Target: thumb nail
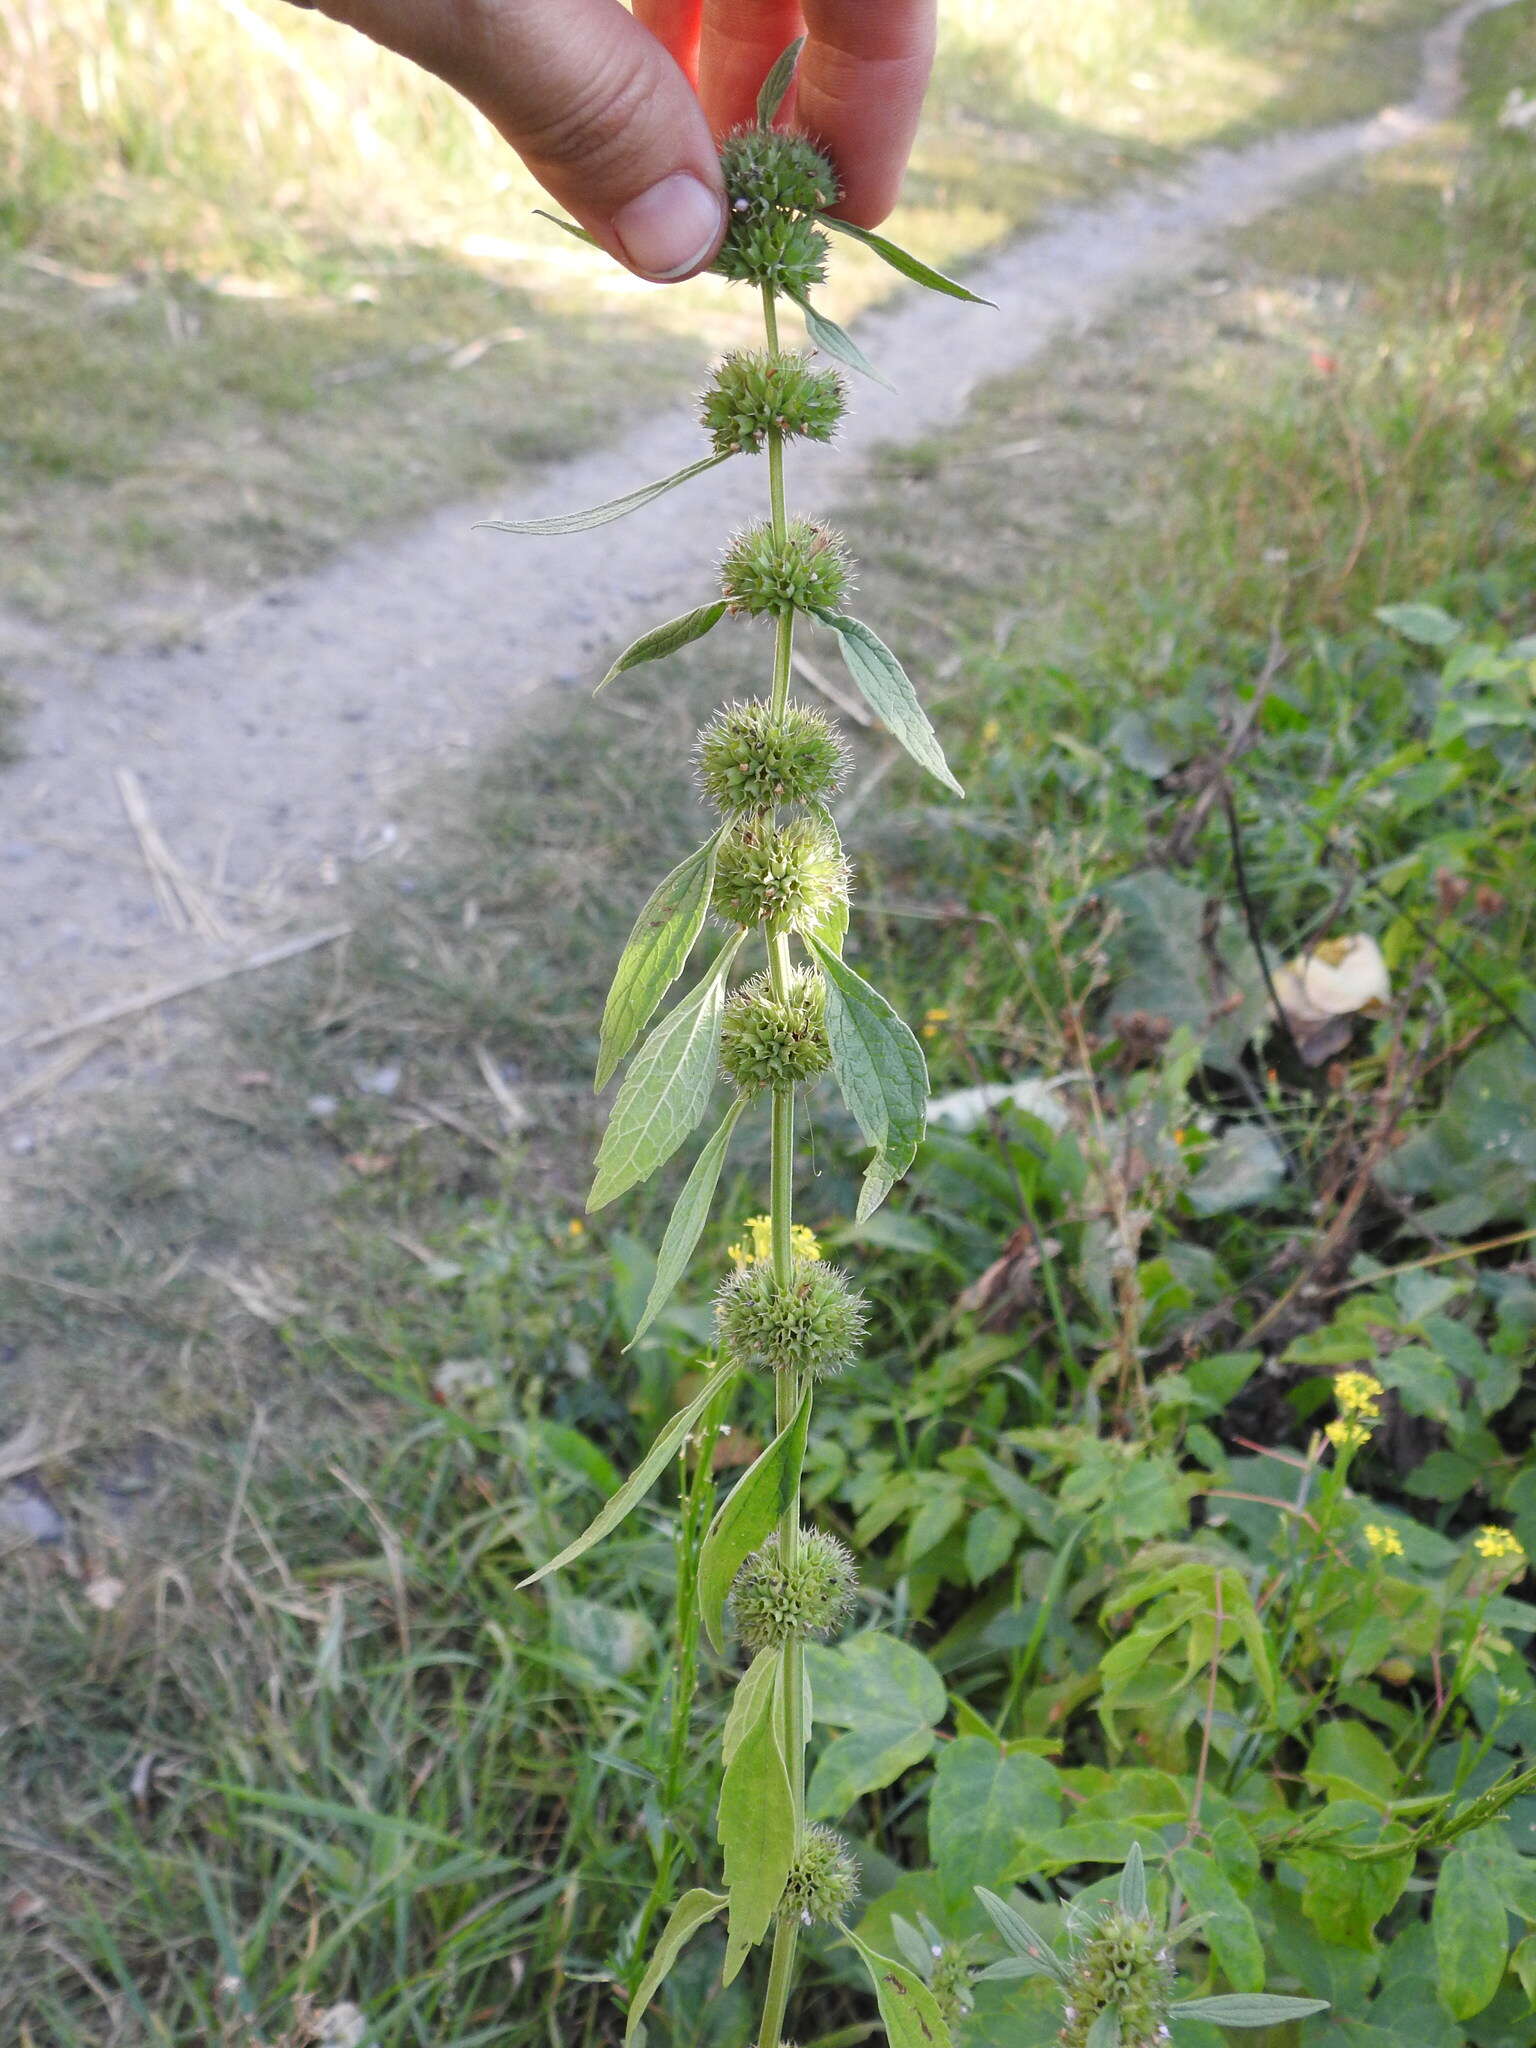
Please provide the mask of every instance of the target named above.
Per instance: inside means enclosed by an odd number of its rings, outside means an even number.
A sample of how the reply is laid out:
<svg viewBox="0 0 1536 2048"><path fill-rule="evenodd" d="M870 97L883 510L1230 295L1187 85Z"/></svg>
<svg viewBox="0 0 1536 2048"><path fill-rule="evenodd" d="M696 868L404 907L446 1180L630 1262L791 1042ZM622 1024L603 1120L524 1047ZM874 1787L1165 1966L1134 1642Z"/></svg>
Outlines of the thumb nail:
<svg viewBox="0 0 1536 2048"><path fill-rule="evenodd" d="M680 171L665 178L617 211L612 224L630 265L641 274L658 282L679 278L694 270L711 252L720 235L724 218L722 199L691 174Z"/></svg>

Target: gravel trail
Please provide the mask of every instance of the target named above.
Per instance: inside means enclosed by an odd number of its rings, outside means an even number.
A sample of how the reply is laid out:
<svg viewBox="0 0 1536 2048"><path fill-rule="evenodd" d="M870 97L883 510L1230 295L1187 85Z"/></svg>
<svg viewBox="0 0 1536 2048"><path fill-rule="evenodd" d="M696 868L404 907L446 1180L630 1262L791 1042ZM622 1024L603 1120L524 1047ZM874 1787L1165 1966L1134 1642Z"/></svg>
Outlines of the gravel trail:
<svg viewBox="0 0 1536 2048"><path fill-rule="evenodd" d="M510 513L505 502L450 506L401 536L352 547L309 578L280 586L212 621L177 651L89 659L0 619L0 657L37 706L24 725L25 760L0 772L0 1115L11 1150L29 1150L34 1103L96 1038L38 1039L61 1021L325 926L338 915L333 887L350 863L397 849L408 797L426 765L465 759L515 724L518 703L547 683L587 681L637 631L707 596L723 532L758 512L762 486L756 463L735 461L593 539L523 540L471 530L475 519ZM1197 155L1174 180L1134 186L1101 205L1070 210L970 273L996 313L912 292L859 324L859 340L896 389L861 384L840 446L810 455L811 506L843 490L877 443L920 436L958 417L976 385L1024 365L1060 333L1092 323L1138 286L1189 272L1216 237L1259 217L1318 176L1419 135L1454 111L1459 92L1458 49L1468 24L1504 0L1467 0L1424 38L1420 86L1412 100L1364 119ZM682 466L703 451L693 414L679 406L602 451L549 467L516 510L520 517L595 503ZM128 812L138 800L189 878L191 929L173 930L172 872L158 895ZM129 1048L109 1040L74 1080L105 1086L157 1063L143 1035Z"/></svg>

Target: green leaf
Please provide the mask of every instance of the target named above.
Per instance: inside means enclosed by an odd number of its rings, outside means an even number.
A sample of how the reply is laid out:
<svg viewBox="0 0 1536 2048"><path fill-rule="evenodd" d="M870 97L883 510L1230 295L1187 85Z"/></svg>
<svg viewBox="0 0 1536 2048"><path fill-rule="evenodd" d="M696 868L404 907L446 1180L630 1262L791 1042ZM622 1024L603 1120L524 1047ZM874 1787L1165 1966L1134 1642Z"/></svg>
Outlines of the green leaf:
<svg viewBox="0 0 1536 2048"><path fill-rule="evenodd" d="M1198 2019L1219 2026L1243 2028L1268 2027L1306 2018L1329 2009L1327 2001L1266 1994L1233 1994L1175 2002L1169 2009L1172 2017Z"/></svg>
<svg viewBox="0 0 1536 2048"><path fill-rule="evenodd" d="M1496 1889L1501 1861L1492 1830L1479 1830L1451 1849L1442 1863L1430 1913L1441 2001L1457 2020L1469 2019L1490 2004L1502 1982L1508 1958L1507 1915Z"/></svg>
<svg viewBox="0 0 1536 2048"><path fill-rule="evenodd" d="M667 1424L636 1469L612 1497L580 1537L519 1584L519 1591L539 1582L589 1550L630 1513L677 1451L712 1401L734 1383L738 1375L736 1367L724 1367L711 1372L701 1392Z"/></svg>
<svg viewBox="0 0 1536 2048"><path fill-rule="evenodd" d="M849 923L849 901L847 893L835 896L809 931L841 959ZM840 859L843 851L841 838L833 815L825 805L817 804L811 807L831 841Z"/></svg>
<svg viewBox="0 0 1536 2048"><path fill-rule="evenodd" d="M1171 1874L1200 1920L1200 1936L1235 1989L1240 1992L1256 1992L1264 1982L1265 1966L1262 1946L1251 1912L1213 1859L1185 1846L1174 1851L1170 1861Z"/></svg>
<svg viewBox="0 0 1536 2048"><path fill-rule="evenodd" d="M846 221L824 214L818 217L823 225L862 243L903 276L926 288L970 303L995 307L994 302L989 301L933 268L885 237Z"/></svg>
<svg viewBox="0 0 1536 2048"><path fill-rule="evenodd" d="M1037 1932L1006 1902L984 1887L976 1886L975 1892L1002 1939L1012 1952L1011 1961L1027 1965L1027 1969L1008 1971L1012 1975L1032 1974L1050 1977L1061 1984L1067 1982L1068 1968ZM990 1974L1002 1974L1003 1965L993 1965Z"/></svg>
<svg viewBox="0 0 1536 2048"><path fill-rule="evenodd" d="M1096 2017L1087 2035L1085 2048L1119 2048L1122 2040L1122 2025L1118 2008L1111 2005L1103 2008Z"/></svg>
<svg viewBox="0 0 1536 2048"><path fill-rule="evenodd" d="M1439 607L1423 603L1408 602L1378 607L1375 613L1377 619L1415 644L1444 648L1461 633L1460 624Z"/></svg>
<svg viewBox="0 0 1536 2048"><path fill-rule="evenodd" d="M652 629L638 638L619 655L597 686L594 694L600 692L619 675L642 664L666 657L710 632L726 612L726 601L721 599L699 607Z"/></svg>
<svg viewBox="0 0 1536 2048"><path fill-rule="evenodd" d="M722 1763L730 1764L743 1737L755 1724L764 1691L772 1691L780 1663L779 1646L773 1646L758 1653L736 1686L726 1718L722 1736Z"/></svg>
<svg viewBox="0 0 1536 2048"><path fill-rule="evenodd" d="M603 246L591 233L578 225L553 214L542 208L533 208L534 216L542 218L561 229L568 234L591 247L601 251Z"/></svg>
<svg viewBox="0 0 1536 2048"><path fill-rule="evenodd" d="M826 1023L833 1067L846 1105L875 1154L866 1169L856 1219L865 1221L910 1165L924 1132L928 1089L927 1065L917 1040L889 1003L826 945L808 933L806 943L822 967L827 980Z"/></svg>
<svg viewBox="0 0 1536 2048"><path fill-rule="evenodd" d="M1012 1863L1021 1836L1054 1828L1060 1821L1061 1790L1055 1769L1043 1759L1023 1752L1010 1754L983 1736L966 1735L945 1745L939 1757L928 1812L930 1852L946 1902L957 1911L982 1877L994 1877Z"/></svg>
<svg viewBox="0 0 1536 2048"><path fill-rule="evenodd" d="M654 481L611 501L578 512L524 521L478 521L476 527L522 535L555 536L574 534L604 525L643 507L662 495L704 473L728 459L728 455L712 453L668 477Z"/></svg>
<svg viewBox="0 0 1536 2048"><path fill-rule="evenodd" d="M789 296L804 315L808 337L816 348L887 389L893 388L868 360L846 332L834 321L818 312L803 295L790 291Z"/></svg>
<svg viewBox="0 0 1536 2048"><path fill-rule="evenodd" d="M693 1935L728 1904L727 1897L701 1888L688 1891L676 1903L646 1971L628 2007L624 2037L625 2048L629 2048L648 2006L668 1974L682 1949Z"/></svg>
<svg viewBox="0 0 1536 2048"><path fill-rule="evenodd" d="M756 108L757 124L764 128L771 128L782 106L791 85L798 60L806 39L803 35L795 40L782 52L767 75L759 92Z"/></svg>
<svg viewBox="0 0 1536 2048"><path fill-rule="evenodd" d="M717 1818L717 1835L723 1850L729 1901L728 1939L722 1982L731 1983L749 1950L763 1937L777 1908L794 1855L795 1831L792 1793L781 1740L784 1657L776 1650L773 1682L760 1690L750 1722L742 1728L723 1778Z"/></svg>
<svg viewBox="0 0 1536 2048"><path fill-rule="evenodd" d="M837 633L846 667L871 709L910 756L954 794L963 797L964 791L950 770L935 733L902 666L870 628L854 618L823 611L816 616Z"/></svg>
<svg viewBox="0 0 1536 2048"><path fill-rule="evenodd" d="M590 1212L599 1209L648 1177L671 1156L701 1119L714 1083L727 973L744 933L729 939L702 984L654 1029L632 1063L617 1099L599 1150L593 1186L586 1203Z"/></svg>
<svg viewBox="0 0 1536 2048"><path fill-rule="evenodd" d="M1127 1855L1117 1889L1117 1902L1120 1913L1130 1918L1143 1919L1148 1918L1148 1900L1144 1857L1139 1844L1133 1843Z"/></svg>
<svg viewBox="0 0 1536 2048"><path fill-rule="evenodd" d="M689 1262L706 1222L735 1125L745 1105L745 1098L737 1098L699 1156L674 1207L658 1255L655 1274L641 1317L625 1350L632 1350L671 1296Z"/></svg>
<svg viewBox="0 0 1536 2048"><path fill-rule="evenodd" d="M1399 1773L1388 1750L1378 1737L1359 1721L1326 1722L1315 1739L1304 1773L1305 1780L1331 1800L1359 1797L1379 1806L1390 1801L1398 1789Z"/></svg>
<svg viewBox="0 0 1536 2048"><path fill-rule="evenodd" d="M652 1015L663 996L682 969L703 924L713 890L719 848L725 829L724 825L662 880L641 911L618 963L603 1014L595 1089L601 1091Z"/></svg>
<svg viewBox="0 0 1536 2048"><path fill-rule="evenodd" d="M950 2048L951 2036L933 1994L927 1985L907 1967L884 1957L851 1932L844 1932L866 1966L875 1992L889 2048Z"/></svg>
<svg viewBox="0 0 1536 2048"><path fill-rule="evenodd" d="M849 1729L830 1743L817 1760L807 1795L808 1818L834 1818L866 1793L885 1786L928 1755L934 1746L934 1726L944 1715L946 1698L943 1681L929 1661L913 1648L884 1633L866 1631L831 1649L808 1644L804 1659L817 1721Z"/></svg>
<svg viewBox="0 0 1536 2048"><path fill-rule="evenodd" d="M764 1542L797 1499L810 1413L811 1393L808 1387L792 1419L758 1458L719 1507L701 1548L697 1574L698 1602L708 1634L717 1650L723 1647L723 1609L733 1581L747 1556Z"/></svg>

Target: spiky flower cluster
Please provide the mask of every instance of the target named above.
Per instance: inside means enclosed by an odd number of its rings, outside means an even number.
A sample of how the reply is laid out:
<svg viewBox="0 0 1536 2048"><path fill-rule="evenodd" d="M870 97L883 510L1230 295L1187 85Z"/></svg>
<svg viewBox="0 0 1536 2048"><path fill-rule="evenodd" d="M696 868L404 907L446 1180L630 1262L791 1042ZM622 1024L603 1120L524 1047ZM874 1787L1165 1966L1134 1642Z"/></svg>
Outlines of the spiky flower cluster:
<svg viewBox="0 0 1536 2048"><path fill-rule="evenodd" d="M782 1918L799 1920L808 1925L818 1921L840 1920L858 1896L858 1869L850 1850L833 1829L821 1824L811 1824L803 1834L797 1854L787 1877L778 1910Z"/></svg>
<svg viewBox="0 0 1536 2048"><path fill-rule="evenodd" d="M766 823L744 824L721 844L711 907L729 924L747 927L763 924L772 932L813 930L848 898L849 873L835 834L828 824L816 817L801 817L783 826Z"/></svg>
<svg viewBox="0 0 1536 2048"><path fill-rule="evenodd" d="M805 1527L793 1563L784 1561L776 1532L744 1562L734 1582L730 1598L735 1627L744 1647L752 1656L797 1637L829 1635L839 1629L852 1611L858 1579L851 1554L839 1540L824 1532Z"/></svg>
<svg viewBox="0 0 1536 2048"><path fill-rule="evenodd" d="M727 999L722 1026L720 1058L723 1071L745 1096L754 1096L766 1088L793 1088L817 1077L831 1062L825 1023L825 989L820 974L802 967L791 975L783 998L776 993L769 974L758 975L745 982Z"/></svg>
<svg viewBox="0 0 1536 2048"><path fill-rule="evenodd" d="M845 745L822 714L790 703L781 715L775 715L768 702L757 700L734 704L716 715L699 735L695 754L698 779L703 794L724 815L766 810L776 806L824 801L841 787L848 759Z"/></svg>
<svg viewBox="0 0 1536 2048"><path fill-rule="evenodd" d="M1116 1908L1095 1925L1073 1949L1065 1991L1064 2024L1058 2037L1062 2048L1085 2048L1100 2013L1112 2006L1119 2014L1121 2048L1163 2048L1170 2038L1168 2014L1174 1976L1173 1963L1162 1932L1146 1919Z"/></svg>
<svg viewBox="0 0 1536 2048"><path fill-rule="evenodd" d="M829 443L846 407L843 381L834 370L815 368L804 352L742 351L729 353L714 370L713 381L701 402L701 418L717 454L760 453L773 429L785 436Z"/></svg>
<svg viewBox="0 0 1536 2048"><path fill-rule="evenodd" d="M857 1358L865 1328L864 1299L840 1270L824 1261L796 1259L788 1286L778 1284L771 1263L743 1267L728 1278L717 1293L715 1311L722 1352L744 1368L809 1374L816 1379L832 1376L846 1370Z"/></svg>
<svg viewBox="0 0 1536 2048"><path fill-rule="evenodd" d="M841 188L831 162L805 136L753 124L736 129L725 138L720 151L721 171L734 219L757 217L773 212L808 213L824 210L836 202Z"/></svg>
<svg viewBox="0 0 1536 2048"><path fill-rule="evenodd" d="M796 517L779 536L767 521L736 536L722 563L721 587L733 613L751 616L837 611L850 585L848 556L838 536L823 524Z"/></svg>

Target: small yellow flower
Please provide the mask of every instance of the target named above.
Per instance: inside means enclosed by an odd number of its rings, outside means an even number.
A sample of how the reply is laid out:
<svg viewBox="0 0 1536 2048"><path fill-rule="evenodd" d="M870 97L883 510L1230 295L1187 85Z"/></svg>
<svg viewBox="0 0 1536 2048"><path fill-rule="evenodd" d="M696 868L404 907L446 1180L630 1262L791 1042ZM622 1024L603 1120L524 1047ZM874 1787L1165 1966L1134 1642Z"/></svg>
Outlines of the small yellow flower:
<svg viewBox="0 0 1536 2048"><path fill-rule="evenodd" d="M1495 1525L1482 1525L1474 1538L1474 1547L1482 1558L1493 1561L1517 1561L1523 1565L1526 1561L1526 1554L1522 1545L1512 1532Z"/></svg>
<svg viewBox="0 0 1536 2048"><path fill-rule="evenodd" d="M941 1007L928 1009L925 1013L925 1020L921 1028L921 1035L926 1039L931 1039L937 1035L939 1026L950 1019L950 1010Z"/></svg>
<svg viewBox="0 0 1536 2048"><path fill-rule="evenodd" d="M772 1257L772 1218L766 1215L757 1215L746 1220L743 1239L728 1247L728 1255L739 1268L765 1262ZM796 1224L791 1227L791 1244L794 1257L809 1260L818 1260L821 1254L819 1242L806 1225Z"/></svg>
<svg viewBox="0 0 1536 2048"><path fill-rule="evenodd" d="M578 1239L585 1234L586 1227L584 1221L578 1217L571 1217L567 1226L568 1236L573 1239Z"/></svg>
<svg viewBox="0 0 1536 2048"><path fill-rule="evenodd" d="M1383 1391L1382 1383L1370 1374L1358 1371L1347 1371L1338 1375L1335 1381L1335 1395L1339 1408L1346 1416L1373 1422L1380 1419L1380 1401Z"/></svg>
<svg viewBox="0 0 1536 2048"><path fill-rule="evenodd" d="M988 718L981 729L981 739L983 744L988 745L994 744L1000 736L1001 728L999 721L994 718Z"/></svg>
<svg viewBox="0 0 1536 2048"><path fill-rule="evenodd" d="M1395 1531L1384 1525L1369 1522L1364 1529L1364 1536L1372 1552L1378 1557L1402 1556L1404 1552L1402 1541Z"/></svg>
<svg viewBox="0 0 1536 2048"><path fill-rule="evenodd" d="M1325 1426L1324 1434L1329 1442L1338 1450L1355 1450L1369 1441L1369 1430L1360 1423L1352 1420L1336 1419Z"/></svg>

